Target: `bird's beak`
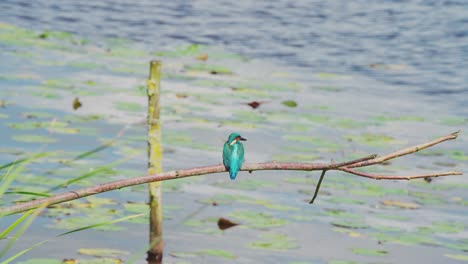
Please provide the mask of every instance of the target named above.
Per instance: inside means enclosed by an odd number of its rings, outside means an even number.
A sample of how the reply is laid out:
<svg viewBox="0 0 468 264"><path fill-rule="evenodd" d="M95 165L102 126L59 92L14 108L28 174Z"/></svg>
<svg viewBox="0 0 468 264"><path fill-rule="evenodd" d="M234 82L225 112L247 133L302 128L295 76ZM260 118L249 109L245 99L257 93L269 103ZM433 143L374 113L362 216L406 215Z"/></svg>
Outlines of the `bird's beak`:
<svg viewBox="0 0 468 264"><path fill-rule="evenodd" d="M248 140L242 137L237 138L242 141L246 141Z"/></svg>

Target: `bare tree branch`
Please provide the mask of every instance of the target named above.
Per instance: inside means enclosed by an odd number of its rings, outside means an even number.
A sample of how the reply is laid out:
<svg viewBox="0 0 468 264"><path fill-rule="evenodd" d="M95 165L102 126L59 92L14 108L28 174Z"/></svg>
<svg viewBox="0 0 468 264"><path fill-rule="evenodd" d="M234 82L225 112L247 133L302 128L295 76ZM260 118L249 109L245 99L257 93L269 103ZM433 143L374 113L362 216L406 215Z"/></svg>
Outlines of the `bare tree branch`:
<svg viewBox="0 0 468 264"><path fill-rule="evenodd" d="M354 170L347 168L341 168L337 169L355 175L373 179L380 180L408 180L433 177L448 176L461 175L464 173L457 171L442 172L438 173L424 174L405 176L393 175L382 175L366 173Z"/></svg>
<svg viewBox="0 0 468 264"><path fill-rule="evenodd" d="M274 170L294 170L307 171L322 170L322 180L326 170L337 170L363 177L375 179L398 180L408 180L412 179L434 177L456 175L461 175L463 172L455 171L407 176L392 176L378 175L361 172L352 169L352 168L368 166L376 164L421 150L457 137L458 131L451 134L423 144L397 151L381 157L377 157L373 155L358 159L339 163L281 163L277 162L244 164L241 171ZM165 172L161 173L111 182L54 195L50 197L34 200L0 208L0 216L3 215L13 214L35 208L39 207L45 204L48 206L55 204L73 200L92 195L126 187L158 181L168 180L200 175L226 172L225 166L221 165L210 166Z"/></svg>
<svg viewBox="0 0 468 264"><path fill-rule="evenodd" d="M451 140L456 139L460 131L457 131L446 136L438 138L432 141L407 148L390 153L386 155L369 160L357 163L347 167L350 167L348 168L362 167L376 164L405 155L417 152L448 140Z"/></svg>

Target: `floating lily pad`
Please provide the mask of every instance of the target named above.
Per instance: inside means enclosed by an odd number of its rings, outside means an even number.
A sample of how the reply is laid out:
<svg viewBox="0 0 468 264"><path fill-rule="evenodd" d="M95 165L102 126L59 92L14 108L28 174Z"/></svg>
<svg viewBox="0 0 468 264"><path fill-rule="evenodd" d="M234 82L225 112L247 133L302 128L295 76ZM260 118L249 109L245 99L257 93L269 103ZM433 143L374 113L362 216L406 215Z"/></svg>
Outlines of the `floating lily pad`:
<svg viewBox="0 0 468 264"><path fill-rule="evenodd" d="M436 242L433 238L426 235L421 234L407 233L399 233L395 234L383 233L373 233L369 235L383 242L388 242L400 244L405 245L421 245L440 246L440 244Z"/></svg>
<svg viewBox="0 0 468 264"><path fill-rule="evenodd" d="M235 259L236 257L235 255L230 252L224 250L216 249L203 249L196 252L200 255L204 255L217 257L231 259Z"/></svg>
<svg viewBox="0 0 468 264"><path fill-rule="evenodd" d="M405 121L422 122L426 120L422 117L416 116L394 116L386 115L383 115L379 116L375 116L373 119L377 121L387 122L396 121Z"/></svg>
<svg viewBox="0 0 468 264"><path fill-rule="evenodd" d="M266 233L268 234L261 235L261 239L248 244L248 247L257 249L274 250L286 250L298 248L299 246L296 241L296 240L292 238L285 235L274 233Z"/></svg>
<svg viewBox="0 0 468 264"><path fill-rule="evenodd" d="M465 224L463 223L451 222L433 222L431 226L427 226L421 227L418 228L418 232L424 234L428 234L441 233L445 234L450 233L459 233L464 231L465 229Z"/></svg>
<svg viewBox="0 0 468 264"><path fill-rule="evenodd" d="M200 63L196 64L186 65L185 68L186 70L197 71L208 72L212 74L232 74L233 72L229 69L225 67L216 65L212 65L204 63Z"/></svg>
<svg viewBox="0 0 468 264"><path fill-rule="evenodd" d="M271 215L266 213L261 212L257 212L242 210L237 210L228 215L233 218L238 219L245 225L252 228L257 228L257 229L277 227L284 225L287 220L275 218Z"/></svg>
<svg viewBox="0 0 468 264"><path fill-rule="evenodd" d="M364 133L360 135L349 135L345 137L349 140L355 141L359 143L368 145L373 146L385 146L389 144L394 144L399 142L394 139L395 138L386 135L380 134L366 133Z"/></svg>
<svg viewBox="0 0 468 264"><path fill-rule="evenodd" d="M453 151L450 155L451 158L456 160L463 161L468 161L468 155L466 154L462 151Z"/></svg>
<svg viewBox="0 0 468 264"><path fill-rule="evenodd" d="M16 135L12 137L13 140L21 142L30 143L53 143L57 142L57 139L45 136L37 135Z"/></svg>
<svg viewBox="0 0 468 264"><path fill-rule="evenodd" d="M295 108L293 107L297 107L298 104L296 104L298 103L292 100L285 100L287 101L283 101L282 104L288 107Z"/></svg>
<svg viewBox="0 0 468 264"><path fill-rule="evenodd" d="M346 197L336 196L335 196L325 199L325 201L330 203L337 204L350 204L359 205L364 204L367 202L359 200Z"/></svg>
<svg viewBox="0 0 468 264"><path fill-rule="evenodd" d="M139 112L144 113L146 110L146 108L142 105L138 103L126 102L115 102L114 105L115 108L122 111L135 112Z"/></svg>
<svg viewBox="0 0 468 264"><path fill-rule="evenodd" d="M468 119L466 117L462 117L455 116L451 117L442 118L440 121L442 124L452 126L460 126L465 125L468 123Z"/></svg>
<svg viewBox="0 0 468 264"><path fill-rule="evenodd" d="M445 254L444 256L448 257L449 258L457 260L466 261L468 262L468 255L456 254Z"/></svg>

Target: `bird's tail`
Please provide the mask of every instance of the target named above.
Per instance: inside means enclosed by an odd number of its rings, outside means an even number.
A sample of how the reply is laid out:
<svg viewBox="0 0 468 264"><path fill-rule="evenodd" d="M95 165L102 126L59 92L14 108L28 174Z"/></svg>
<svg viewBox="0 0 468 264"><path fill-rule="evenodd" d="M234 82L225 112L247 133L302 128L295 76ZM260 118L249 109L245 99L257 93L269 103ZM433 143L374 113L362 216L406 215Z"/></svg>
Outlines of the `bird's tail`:
<svg viewBox="0 0 468 264"><path fill-rule="evenodd" d="M231 180L235 180L236 176L237 176L238 170L232 169L229 171L230 178Z"/></svg>

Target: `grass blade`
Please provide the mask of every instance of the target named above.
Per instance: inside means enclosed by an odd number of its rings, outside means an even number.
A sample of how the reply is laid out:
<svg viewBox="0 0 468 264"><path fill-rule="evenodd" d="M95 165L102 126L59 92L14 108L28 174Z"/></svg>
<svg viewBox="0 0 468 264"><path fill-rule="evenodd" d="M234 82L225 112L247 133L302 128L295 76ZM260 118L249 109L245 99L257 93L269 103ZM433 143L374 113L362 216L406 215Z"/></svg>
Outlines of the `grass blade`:
<svg viewBox="0 0 468 264"><path fill-rule="evenodd" d="M14 166L16 164L18 164L36 159L37 159L48 156L55 153L52 152L43 152L27 157L17 160L14 161L0 166L0 170Z"/></svg>
<svg viewBox="0 0 468 264"><path fill-rule="evenodd" d="M83 153L75 157L73 160L74 161L85 158L86 157L93 155L98 152L110 147L117 141L114 139L99 146L89 151Z"/></svg>
<svg viewBox="0 0 468 264"><path fill-rule="evenodd" d="M0 239L2 239L10 232L27 218L33 211L34 210L31 210L25 213L14 222L8 226L5 230L0 233Z"/></svg>
<svg viewBox="0 0 468 264"><path fill-rule="evenodd" d="M33 211L29 217L25 217L27 218L20 220L23 224L2 250L0 253L0 259L4 256L17 240L27 229L32 223L35 219L42 211L47 205L48 204L43 204L42 206L36 209L30 211ZM24 214L26 214L30 212L28 211L28 212Z"/></svg>
<svg viewBox="0 0 468 264"><path fill-rule="evenodd" d="M96 227L113 224L116 223L124 221L138 217L144 216L143 212L139 214L131 215L116 219L109 221L98 223L90 225L76 229L69 231L68 231L57 236L58 237L73 233L84 230L89 229Z"/></svg>
<svg viewBox="0 0 468 264"><path fill-rule="evenodd" d="M0 263L3 264L7 264L19 257L28 252L36 247L37 247L49 241L50 240L46 240L39 242L35 244L30 247L19 252L6 260Z"/></svg>
<svg viewBox="0 0 468 264"><path fill-rule="evenodd" d="M8 191L3 194L20 194L29 195L45 197L50 197L51 195L52 194L44 193L37 192L25 191Z"/></svg>

